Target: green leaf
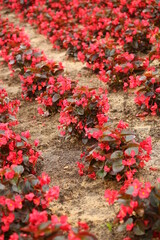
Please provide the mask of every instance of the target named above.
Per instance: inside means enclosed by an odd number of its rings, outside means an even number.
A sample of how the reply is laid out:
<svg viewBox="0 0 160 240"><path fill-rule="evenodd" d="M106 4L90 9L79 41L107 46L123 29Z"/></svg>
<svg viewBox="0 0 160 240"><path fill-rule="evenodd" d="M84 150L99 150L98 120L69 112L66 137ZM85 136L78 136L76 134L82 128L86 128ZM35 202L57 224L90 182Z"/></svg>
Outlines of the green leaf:
<svg viewBox="0 0 160 240"><path fill-rule="evenodd" d="M134 226L133 231L135 235L140 236L144 235L145 233L146 232L142 229L141 229L139 225L135 225L137 226Z"/></svg>
<svg viewBox="0 0 160 240"><path fill-rule="evenodd" d="M5 185L4 185L0 183L0 190L4 190L5 189Z"/></svg>
<svg viewBox="0 0 160 240"><path fill-rule="evenodd" d="M76 113L77 111L78 115L84 115L84 109L82 107L78 107L77 109L76 107Z"/></svg>
<svg viewBox="0 0 160 240"><path fill-rule="evenodd" d="M56 76L58 76L64 72L64 70L63 69L59 70L61 69L57 70L56 70L54 74Z"/></svg>
<svg viewBox="0 0 160 240"><path fill-rule="evenodd" d="M111 134L112 132L108 130L107 130L103 132L103 136L105 136Z"/></svg>
<svg viewBox="0 0 160 240"><path fill-rule="evenodd" d="M28 139L26 137L22 136L21 135L21 139L26 142L28 142Z"/></svg>
<svg viewBox="0 0 160 240"><path fill-rule="evenodd" d="M134 135L134 133L133 132L129 130L123 129L121 132L122 137L124 135Z"/></svg>
<svg viewBox="0 0 160 240"><path fill-rule="evenodd" d="M38 179L34 179L31 181L32 185L33 186L37 186L35 185L39 184L39 180Z"/></svg>
<svg viewBox="0 0 160 240"><path fill-rule="evenodd" d="M15 192L21 194L22 191L20 187L18 187L15 185L13 185L12 188L13 192Z"/></svg>
<svg viewBox="0 0 160 240"><path fill-rule="evenodd" d="M22 44L20 45L20 49L21 49L25 50L26 48L26 46Z"/></svg>
<svg viewBox="0 0 160 240"><path fill-rule="evenodd" d="M31 55L33 51L31 50L33 49L30 49L25 52L27 56L28 55Z"/></svg>
<svg viewBox="0 0 160 240"><path fill-rule="evenodd" d="M72 126L69 126L68 128L68 132L71 133L73 129Z"/></svg>
<svg viewBox="0 0 160 240"><path fill-rule="evenodd" d="M16 186L18 182L19 176L17 176L15 175L13 179L10 180L10 183L14 186Z"/></svg>
<svg viewBox="0 0 160 240"><path fill-rule="evenodd" d="M91 59L92 62L94 62L99 56L97 53L93 55Z"/></svg>
<svg viewBox="0 0 160 240"><path fill-rule="evenodd" d="M130 204L130 197L129 199L123 198L125 199L121 198L118 198L117 203L125 205L129 204L128 205Z"/></svg>
<svg viewBox="0 0 160 240"><path fill-rule="evenodd" d="M83 138L82 140L83 144L87 144L88 140L88 138Z"/></svg>
<svg viewBox="0 0 160 240"><path fill-rule="evenodd" d="M107 221L106 225L110 232L111 230L112 232L112 224L108 222Z"/></svg>
<svg viewBox="0 0 160 240"><path fill-rule="evenodd" d="M112 169L114 173L118 173L122 171L124 169L124 165L122 163L122 159L120 159L118 160L113 162L112 167Z"/></svg>
<svg viewBox="0 0 160 240"><path fill-rule="evenodd" d="M65 240L67 239L63 236L58 236L54 237L54 240Z"/></svg>
<svg viewBox="0 0 160 240"><path fill-rule="evenodd" d="M97 240L97 239L94 235L89 233L90 232L84 231L79 231L77 235L75 236L79 239L84 240Z"/></svg>
<svg viewBox="0 0 160 240"><path fill-rule="evenodd" d="M100 130L96 128L91 128L88 130L90 134L94 134L92 133L97 132Z"/></svg>
<svg viewBox="0 0 160 240"><path fill-rule="evenodd" d="M126 191L125 193L129 195L133 195L132 194L134 190L134 187L133 186L129 186L129 187Z"/></svg>
<svg viewBox="0 0 160 240"><path fill-rule="evenodd" d="M90 111L91 110L96 108L97 104L98 103L90 103L89 106Z"/></svg>
<svg viewBox="0 0 160 240"><path fill-rule="evenodd" d="M36 57L39 57L43 54L40 52L35 52L33 55Z"/></svg>
<svg viewBox="0 0 160 240"><path fill-rule="evenodd" d="M47 192L49 190L49 186L46 184L42 186L42 188L43 192Z"/></svg>
<svg viewBox="0 0 160 240"><path fill-rule="evenodd" d="M97 171L96 175L101 178L103 179L107 174L107 172L103 170L98 170L100 171Z"/></svg>
<svg viewBox="0 0 160 240"><path fill-rule="evenodd" d="M20 54L19 53L16 57L17 62L22 60L22 58Z"/></svg>
<svg viewBox="0 0 160 240"><path fill-rule="evenodd" d="M117 230L118 232L122 232L122 231L126 230L126 226L129 224L132 224L133 223L133 219L132 218L128 218L126 222L118 226Z"/></svg>
<svg viewBox="0 0 160 240"><path fill-rule="evenodd" d="M110 126L111 126L111 122L109 120L108 122L103 124L103 127L106 128Z"/></svg>
<svg viewBox="0 0 160 240"><path fill-rule="evenodd" d="M116 140L117 139L110 137L112 136L103 136L105 137L101 137L100 140L100 141L109 142L115 142Z"/></svg>
<svg viewBox="0 0 160 240"><path fill-rule="evenodd" d="M24 167L21 165L17 166L16 166L13 168L15 172L19 175L23 173L24 171Z"/></svg>
<svg viewBox="0 0 160 240"><path fill-rule="evenodd" d="M32 191L33 191L33 189L29 181L28 180L25 182L24 189L24 193L26 194Z"/></svg>
<svg viewBox="0 0 160 240"><path fill-rule="evenodd" d="M154 230L158 232L160 232L160 219L158 219L154 224L152 227L152 230Z"/></svg>
<svg viewBox="0 0 160 240"><path fill-rule="evenodd" d="M25 155L23 157L23 161L24 165L28 165L29 161L29 157Z"/></svg>
<svg viewBox="0 0 160 240"><path fill-rule="evenodd" d="M146 81L147 77L146 79L146 76L142 75L139 79L139 81Z"/></svg>
<svg viewBox="0 0 160 240"><path fill-rule="evenodd" d="M66 102L73 103L76 101L72 98L67 98L66 100L68 101Z"/></svg>
<svg viewBox="0 0 160 240"><path fill-rule="evenodd" d="M115 55L115 49L113 49L110 51L110 55L111 57Z"/></svg>
<svg viewBox="0 0 160 240"><path fill-rule="evenodd" d="M38 228L40 229L38 230L45 230L51 223L51 221L46 221L48 222L45 222L41 224L40 224Z"/></svg>
<svg viewBox="0 0 160 240"><path fill-rule="evenodd" d="M127 149L126 148L125 152L129 157L131 155L131 151L134 151L135 155L138 155L139 151L139 148L137 147L131 147Z"/></svg>
<svg viewBox="0 0 160 240"><path fill-rule="evenodd" d="M150 198L149 196L150 200L150 202L153 207L157 208L160 204L160 199L158 199L156 193L155 195L155 190L153 189L150 194Z"/></svg>
<svg viewBox="0 0 160 240"><path fill-rule="evenodd" d="M110 157L112 159L118 159L123 158L123 151L118 150L118 151L113 152Z"/></svg>
<svg viewBox="0 0 160 240"><path fill-rule="evenodd" d="M52 100L53 103L58 101L60 99L60 95L56 93L56 94L53 95Z"/></svg>
<svg viewBox="0 0 160 240"><path fill-rule="evenodd" d="M129 135L125 136L125 138L126 142L128 142L134 139L135 137L135 135Z"/></svg>
<svg viewBox="0 0 160 240"><path fill-rule="evenodd" d="M5 131L4 130L0 130L0 135L5 135Z"/></svg>
<svg viewBox="0 0 160 240"><path fill-rule="evenodd" d="M15 121L16 120L15 116L13 116L9 114L8 115L10 120Z"/></svg>
<svg viewBox="0 0 160 240"><path fill-rule="evenodd" d="M21 141L22 142L18 142L16 143L16 147L23 147L24 145L25 144Z"/></svg>
<svg viewBox="0 0 160 240"><path fill-rule="evenodd" d="M9 63L11 65L13 65L15 62L15 60L10 60Z"/></svg>

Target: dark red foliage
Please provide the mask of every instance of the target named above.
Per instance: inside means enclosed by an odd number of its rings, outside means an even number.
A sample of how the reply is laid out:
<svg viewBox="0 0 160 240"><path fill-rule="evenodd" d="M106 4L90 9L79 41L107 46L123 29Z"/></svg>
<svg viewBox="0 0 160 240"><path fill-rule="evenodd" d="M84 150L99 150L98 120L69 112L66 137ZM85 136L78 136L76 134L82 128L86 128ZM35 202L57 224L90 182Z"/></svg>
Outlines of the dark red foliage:
<svg viewBox="0 0 160 240"><path fill-rule="evenodd" d="M64 77L62 64L48 61L44 53L31 47L29 39L23 30L13 25L6 19L0 19L0 39L1 55L14 73L15 67L19 69L22 86L22 97L27 100L36 99L49 113L60 110L60 124L61 134L68 136L73 135L80 136L85 144L91 137L95 144L87 149L86 153L80 154L84 161L77 163L80 175L85 174L94 180L97 176L107 179L116 177L117 181L123 180L124 184L119 191L107 189L105 193L105 198L109 204L113 204L116 199L120 204L120 211L117 216L116 223L123 222L118 230L127 230L132 239L151 239L155 237L160 238L159 201L159 185L152 187L150 183L143 184L134 178L136 172L150 159L151 141L150 137L140 143L136 141L136 135L129 130L127 124L120 121L117 127L113 128L108 120L108 113L109 107L106 91L86 88L86 86L78 87L76 82ZM159 73L157 61L160 57L160 36L159 32L160 24L160 3L156 0L111 0L107 1L97 0L88 1L80 0L62 0L58 1L50 0L0 0L1 3L15 11L21 20L25 19L32 25L36 26L39 32L47 37L56 49L66 48L68 56L86 63L87 67L98 74L100 80L109 84L109 89L122 87L126 92L128 88L137 88L135 101L146 114L159 115L160 111L160 90ZM29 132L17 134L10 127L17 123L15 116L19 105L19 101L9 101L3 88L0 92L0 143L1 147L0 152L0 191L2 195L0 199L0 238L12 240L21 239L56 239L56 238L73 240L86 239L97 239L87 232L88 227L80 222L78 230L73 230L67 222L67 218L63 216L59 218L51 214L48 208L49 202L58 197L60 189L56 186L49 189L50 178L44 173L40 176L35 176L35 169L39 154L28 142ZM39 107L39 113L44 114L43 110ZM130 240L130 236L123 239Z"/></svg>
<svg viewBox="0 0 160 240"><path fill-rule="evenodd" d="M47 174L43 173L39 176L35 175L37 159L39 159L40 153L33 149L32 145L29 142L30 135L28 131L17 134L10 127L16 123L15 119L15 115L18 109L19 104L19 100L11 101L7 98L7 94L4 89L0 89L0 166L0 239L7 239L11 240L26 239L54 239L58 237L71 240L78 239L88 239L96 240L96 238L86 230L87 224L79 224L79 228L72 230L71 226L67 221L67 217L62 215L59 219L56 215L53 215L49 209L49 203L55 199L57 199L59 195L59 186L54 186L49 189L50 178Z"/></svg>
<svg viewBox="0 0 160 240"><path fill-rule="evenodd" d="M138 181L138 179L134 179L133 183L124 191L114 191L106 190L105 195L106 200L109 204L113 204L116 199L120 206L120 210L114 222L119 224L118 231L119 232L126 230L130 237L123 239L128 240L134 239L138 240L143 239L160 239L160 216L159 212L160 204L160 180L159 178L155 186L151 186L150 182L143 183Z"/></svg>
<svg viewBox="0 0 160 240"><path fill-rule="evenodd" d="M80 86L82 87L76 87L73 91L73 95L68 98L64 99L62 105L62 110L60 113L60 118L59 120L61 125L59 127L61 130L61 134L64 135L75 135L81 138L83 142L87 142L87 136L86 132L87 132L89 128L96 126L98 123L101 127L108 119L108 114L109 106L108 102L107 93L101 89L100 88L98 92L94 89L90 89L84 86Z"/></svg>
<svg viewBox="0 0 160 240"><path fill-rule="evenodd" d="M3 123L8 123L10 127L11 126L16 125L18 123L16 118L16 114L18 110L20 105L20 101L18 100L13 100L11 101L8 97L8 95L4 88L0 88L0 122Z"/></svg>
<svg viewBox="0 0 160 240"><path fill-rule="evenodd" d="M89 138L93 138L97 139L97 143L90 147L88 149L84 156L84 165L78 163L79 171L80 175L87 174L91 178L99 177L107 179L108 177L112 178L116 178L117 181L123 180L127 180L131 181L134 175L139 168L143 168L145 166L145 162L148 162L150 159L150 153L152 149L151 144L151 138L147 138L147 139L139 143L135 139L136 137L134 133L128 129L128 125L121 120L115 129L110 127L109 123L105 123L102 127L88 129L87 134Z"/></svg>
<svg viewBox="0 0 160 240"><path fill-rule="evenodd" d="M155 59L159 59L160 55L159 40L159 31L160 3L155 0L148 0L128 1L124 0L118 1L111 0L106 2L100 0L90 1L67 1L63 0L59 1L17 1L10 0L2 2L8 7L19 12L19 17L27 20L32 25L36 25L40 33L44 34L53 43L53 47L58 49L63 48L67 49L67 54L86 63L86 66L99 74L100 80L107 82L112 86L123 86L125 90L129 86L130 80L130 76L136 78L137 73L140 77L144 72L149 64ZM146 97L147 91L143 82L140 83L144 85L144 94ZM145 53L149 54L150 58L146 57ZM142 58L139 53L144 53ZM150 104L150 108L155 104Z"/></svg>

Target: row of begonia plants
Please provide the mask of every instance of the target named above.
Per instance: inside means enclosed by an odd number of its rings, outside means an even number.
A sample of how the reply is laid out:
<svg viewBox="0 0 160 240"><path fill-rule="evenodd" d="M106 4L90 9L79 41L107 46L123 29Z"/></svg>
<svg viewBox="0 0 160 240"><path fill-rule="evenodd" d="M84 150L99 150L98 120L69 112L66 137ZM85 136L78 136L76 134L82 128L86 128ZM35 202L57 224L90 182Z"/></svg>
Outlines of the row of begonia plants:
<svg viewBox="0 0 160 240"><path fill-rule="evenodd" d="M62 0L58 2L45 0L37 1L25 1L1 0L4 5L17 12L21 19L25 19L32 25L36 26L41 34L43 34L53 43L53 47L58 49L63 48L67 49L68 55L83 62L86 62L86 66L99 74L100 80L108 83L112 87L118 87L121 85L126 90L129 85L136 87L142 84L143 88L140 95L136 90L135 102L145 113L150 111L154 115L160 113L159 97L159 92L160 82L151 81L149 85L144 73L147 67L150 67L153 61L160 58L159 34L160 34L159 26L160 8L160 3L156 0L121 1L117 1L111 0L106 2L99 0L89 2L81 0L77 1L73 0L69 1ZM139 80L137 86L135 79L143 79L143 81Z"/></svg>
<svg viewBox="0 0 160 240"><path fill-rule="evenodd" d="M15 116L19 106L19 100L10 101L4 88L0 88L0 92L0 151L0 239L18 240L19 239L68 239L72 240L89 239L96 239L93 235L89 233L87 224L79 222L78 228L73 229L67 220L67 216L63 216L59 217L51 213L49 209L49 203L54 200L58 199L60 188L57 186L49 187L50 181L50 177L44 172L40 175L36 175L36 165L37 161L40 161L40 154L34 147L38 145L36 140L33 147L29 142L30 135L28 131L17 134L12 128L12 126L18 123Z"/></svg>

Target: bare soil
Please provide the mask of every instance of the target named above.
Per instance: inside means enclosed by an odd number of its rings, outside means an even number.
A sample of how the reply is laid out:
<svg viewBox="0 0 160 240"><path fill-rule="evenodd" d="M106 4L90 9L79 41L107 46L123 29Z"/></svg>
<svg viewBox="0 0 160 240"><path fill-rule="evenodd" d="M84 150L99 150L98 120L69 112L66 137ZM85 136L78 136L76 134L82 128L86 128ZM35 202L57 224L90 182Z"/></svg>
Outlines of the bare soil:
<svg viewBox="0 0 160 240"><path fill-rule="evenodd" d="M15 74L14 78L10 76L10 72L6 64L0 64L0 85L6 89L10 98L13 99L17 98L21 100L21 104L18 116L19 124L16 128L18 132L27 130L31 131L32 141L36 139L40 140L39 150L41 150L44 158L43 162L38 165L39 172L47 172L51 178L51 185L59 185L61 190L59 200L51 204L51 208L57 215L67 214L69 218L69 222L74 225L78 220L85 221L90 225L92 232L96 234L97 238L101 240L108 240L110 239L117 240L121 238L119 234L114 230L111 234L108 230L106 224L114 219L117 207L114 208L107 205L104 198L104 193L106 188L117 188L120 186L118 183L111 181L104 182L101 180L92 181L78 175L76 163L79 159L80 154L84 148L83 144L75 139L64 141L59 135L57 128L58 124L59 114L44 118L38 115L36 102L26 102L21 99L21 88L18 73ZM152 136L153 145L152 158L145 168L137 176L142 180L148 180L154 183L160 174L159 161L160 133L160 122L158 117L154 116L147 116L143 121L136 117L138 109L134 103L134 94L121 92L108 94L110 106L110 111L109 115L111 120L116 124L121 119L129 123L130 127L137 132L138 139L141 140L149 136ZM52 49L52 45L45 37L37 33L36 29L32 28L28 23L20 23L16 15L5 11L1 11L2 17L8 17L14 24L24 28L30 39L31 44L34 48L38 48L44 52L48 58L62 63L65 68L65 74L72 79L78 79L80 85L84 84L93 87L106 87L106 85L98 80L97 76L85 69L82 63L67 59L65 50L58 52ZM150 166L159 168L156 172L148 170ZM3 59L0 59L0 63L2 63Z"/></svg>

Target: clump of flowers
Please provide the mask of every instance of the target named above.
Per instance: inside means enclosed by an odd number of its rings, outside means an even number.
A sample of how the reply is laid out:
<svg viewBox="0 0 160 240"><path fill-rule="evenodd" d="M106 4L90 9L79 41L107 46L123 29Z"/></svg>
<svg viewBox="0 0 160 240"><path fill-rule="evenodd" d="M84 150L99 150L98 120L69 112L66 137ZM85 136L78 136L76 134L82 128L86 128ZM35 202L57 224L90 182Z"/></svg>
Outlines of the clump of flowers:
<svg viewBox="0 0 160 240"><path fill-rule="evenodd" d="M84 159L84 163L78 163L79 171L80 175L87 174L91 178L95 179L97 175L97 177L106 178L110 177L111 178L116 178L118 181L128 179L133 179L134 174L139 168L143 168L146 161L149 161L150 157L150 153L152 148L151 145L151 139L150 137L143 141L139 143L135 140L135 134L127 128L129 126L121 120L116 128L112 128L106 123L101 127L88 129L87 134L89 138L94 138L98 140L93 146L89 147L86 152L83 157Z"/></svg>
<svg viewBox="0 0 160 240"><path fill-rule="evenodd" d="M67 221L67 216L61 216L59 219L56 215L52 214L48 207L50 202L57 199L59 195L59 186L54 186L49 189L50 177L46 174L42 172L42 175L37 177L31 174L23 176L25 168L21 165L18 166L13 164L11 167L0 168L0 212L0 237L3 239L7 238L11 240L20 239L47 239L59 237L67 237L64 239L84 239L88 239L97 240L94 236L88 232L88 228L87 224L84 224L84 229L81 223L76 230L72 230L71 225Z"/></svg>
<svg viewBox="0 0 160 240"><path fill-rule="evenodd" d="M9 68L14 72L14 69L18 67L20 72L19 77L21 81L22 91L22 98L26 100L31 100L37 98L38 102L46 107L49 112L56 111L61 104L62 100L72 94L73 89L77 83L63 76L63 67L61 62L58 64L53 61L47 60L43 52L32 48L29 40L27 36L23 30L18 27L16 27L6 19L0 19L2 33L0 36L0 44L2 48L1 55L8 64Z"/></svg>
<svg viewBox="0 0 160 240"><path fill-rule="evenodd" d="M28 140L30 137L29 131L23 132L21 134L17 134L7 126L7 124L0 123L0 150L0 167L15 165L21 165L25 166L25 171L34 173L35 171L35 166L40 155L40 153L34 150Z"/></svg>
<svg viewBox="0 0 160 240"><path fill-rule="evenodd" d="M4 88L0 88L0 122L3 123L7 123L8 121L9 126L12 126L17 124L18 123L16 119L16 114L18 110L20 105L20 101L18 100L13 100L11 101L8 97L8 95Z"/></svg>
<svg viewBox="0 0 160 240"><path fill-rule="evenodd" d="M9 68L14 72L14 67L18 67L20 68L20 72L23 73L24 71L23 67L32 67L36 65L36 64L46 60L46 59L45 55L41 52L35 49L32 49L28 36L26 35L24 31L17 26L16 27L6 19L4 19L0 18L0 27L1 33L0 37L1 55L8 64Z"/></svg>
<svg viewBox="0 0 160 240"><path fill-rule="evenodd" d="M50 61L47 62L41 62L37 64L33 67L24 68L24 73L22 74L20 74L20 78L22 85L22 98L24 98L27 100L31 99L35 99L36 97L40 96L40 94L46 91L47 87L49 88L53 81L54 84L54 76L55 78L61 73L63 73L63 67L60 62L59 65L54 62Z"/></svg>
<svg viewBox="0 0 160 240"><path fill-rule="evenodd" d="M113 204L116 200L120 205L120 210L116 217L115 222L119 224L118 231L120 232L126 230L129 236L123 239L125 240L138 239L160 239L160 214L159 210L160 206L160 178L155 186L151 186L150 182L143 183L138 180L139 179L135 179L125 191L114 191L106 190L105 195L106 200L109 204Z"/></svg>
<svg viewBox="0 0 160 240"><path fill-rule="evenodd" d="M72 92L75 87L76 87L77 83L77 82L64 77L61 74L60 76L54 77L50 77L47 83L47 86L45 92L43 89L43 91L37 99L38 103L45 107L48 112L50 113L58 111L63 105L63 100L72 96ZM42 115L43 114L43 110L41 110ZM41 109L40 107L39 109Z"/></svg>
<svg viewBox="0 0 160 240"><path fill-rule="evenodd" d="M75 135L80 137L85 141L83 142L87 141L86 130L92 127L93 127L98 124L103 126L103 123L107 122L108 118L107 115L109 108L107 93L101 89L100 88L98 92L94 89L90 89L87 87L83 86L81 87L77 87L73 90L73 94L70 98L66 98L63 102L62 106L62 110L60 113L60 118L59 120L61 125L59 127L61 130L62 135Z"/></svg>
<svg viewBox="0 0 160 240"><path fill-rule="evenodd" d="M141 108L141 110L151 112L152 115L159 115L160 113L160 88L159 75L158 71L155 70L155 68L152 68L144 73L143 77L141 77L142 87L136 92L136 96L135 100L136 104L140 106Z"/></svg>
<svg viewBox="0 0 160 240"><path fill-rule="evenodd" d="M40 238L40 240L43 236L43 239L53 239L60 238L72 240L76 239L83 240L83 239L90 240L97 240L97 238L93 235L88 232L88 225L84 223L78 222L78 227L73 229L67 220L67 216L62 216L59 218L55 215L49 215L46 211L42 211L40 212L35 209L34 208L31 214L30 212L29 219L29 225L23 228L22 229L23 234L29 237L33 237L30 239Z"/></svg>
<svg viewBox="0 0 160 240"><path fill-rule="evenodd" d="M120 40L124 48L124 50L131 52L131 53L140 51L141 52L145 53L150 50L151 50L152 44L149 40L150 40L150 33L154 30L154 26L150 24L150 22L146 20L141 20L138 18L134 18L133 20L131 19L125 21L124 26L125 30L121 30L124 31L122 35L122 39Z"/></svg>
<svg viewBox="0 0 160 240"><path fill-rule="evenodd" d="M19 237L21 232L22 234L21 228L25 226L29 223L29 217L33 209L41 211L49 206L49 202L53 200L58 198L59 192L59 187L56 186L49 189L49 185L50 179L46 174L42 173L42 176L37 177L31 174L24 176L25 166L13 164L10 167L8 166L0 168L0 178L1 176L0 190L1 194L0 201L1 218L0 222L1 232L2 236L9 238L13 233L17 233ZM14 239L20 239L16 238Z"/></svg>

